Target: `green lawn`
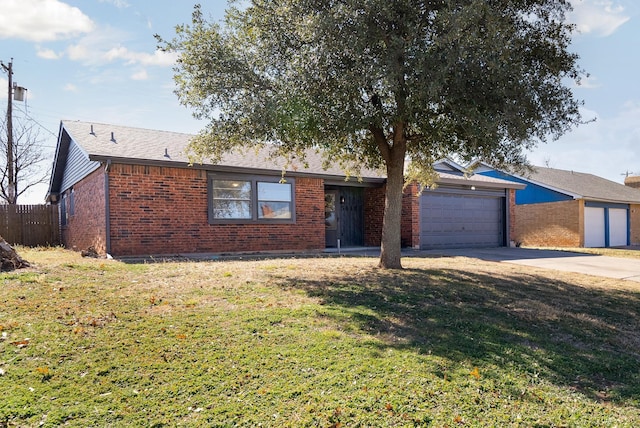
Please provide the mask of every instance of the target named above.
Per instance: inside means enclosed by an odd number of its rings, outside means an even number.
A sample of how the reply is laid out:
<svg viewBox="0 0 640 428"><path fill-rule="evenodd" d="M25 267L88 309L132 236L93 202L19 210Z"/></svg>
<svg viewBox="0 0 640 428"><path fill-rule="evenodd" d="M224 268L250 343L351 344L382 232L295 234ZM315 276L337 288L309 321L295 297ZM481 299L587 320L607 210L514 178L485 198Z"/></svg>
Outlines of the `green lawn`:
<svg viewBox="0 0 640 428"><path fill-rule="evenodd" d="M375 269L376 259L352 257L132 264L85 258L68 251L19 249L34 267L0 275L0 427L7 426L252 426L383 427L387 426L480 427L635 427L640 425L640 284L461 258L405 258L403 272Z"/></svg>

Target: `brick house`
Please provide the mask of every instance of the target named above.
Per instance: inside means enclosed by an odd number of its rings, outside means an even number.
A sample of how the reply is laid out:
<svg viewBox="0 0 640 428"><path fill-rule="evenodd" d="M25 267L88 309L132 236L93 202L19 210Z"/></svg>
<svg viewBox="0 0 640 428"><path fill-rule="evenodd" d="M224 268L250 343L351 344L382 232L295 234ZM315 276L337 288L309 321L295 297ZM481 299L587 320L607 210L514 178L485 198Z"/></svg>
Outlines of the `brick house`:
<svg viewBox="0 0 640 428"><path fill-rule="evenodd" d="M62 121L47 197L48 202L59 205L64 245L79 251L93 246L99 252L116 256L206 253L291 252L321 251L328 247L378 246L380 242L385 178L377 171L363 170L360 179L346 179L344 172L335 165L324 169L321 157L316 153L309 153L305 164L289 164L282 182L284 160L271 159L263 149L228 154L217 164L191 164L183 152L192 135L76 121ZM417 185L409 186L403 199L402 246L417 248L436 248L450 246L500 246L509 242L515 189L522 188L520 184L478 175L469 177L453 162L444 161L437 164L440 175L439 185L417 197Z"/></svg>
<svg viewBox="0 0 640 428"><path fill-rule="evenodd" d="M528 176L518 176L499 171L484 164L478 164L475 169L475 173L526 184L525 188L516 191L515 202L515 221L513 225L513 239L527 246L575 247L610 247L634 245L640 245L640 190L607 180L591 174L536 166Z"/></svg>
<svg viewBox="0 0 640 428"><path fill-rule="evenodd" d="M640 176L627 176L625 179L624 184L627 186L634 188L640 189Z"/></svg>

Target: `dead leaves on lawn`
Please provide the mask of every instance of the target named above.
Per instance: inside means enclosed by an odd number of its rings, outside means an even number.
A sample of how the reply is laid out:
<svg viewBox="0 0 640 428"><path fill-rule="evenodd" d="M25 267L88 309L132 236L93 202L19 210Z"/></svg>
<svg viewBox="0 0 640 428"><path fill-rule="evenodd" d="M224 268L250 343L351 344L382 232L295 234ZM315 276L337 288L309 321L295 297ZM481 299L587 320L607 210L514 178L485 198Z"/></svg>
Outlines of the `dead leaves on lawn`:
<svg viewBox="0 0 640 428"><path fill-rule="evenodd" d="M11 344L19 348L23 348L29 345L30 344L30 340L29 338L25 338L27 339L11 342Z"/></svg>
<svg viewBox="0 0 640 428"><path fill-rule="evenodd" d="M479 380L481 377L478 367L474 367L472 371L469 374L477 380Z"/></svg>
<svg viewBox="0 0 640 428"><path fill-rule="evenodd" d="M58 321L64 325L71 327L74 334L83 335L87 335L90 329L103 328L108 324L117 320L117 316L112 312L95 316L91 315L82 316L78 316L68 311L64 313L68 318L61 316L58 317Z"/></svg>

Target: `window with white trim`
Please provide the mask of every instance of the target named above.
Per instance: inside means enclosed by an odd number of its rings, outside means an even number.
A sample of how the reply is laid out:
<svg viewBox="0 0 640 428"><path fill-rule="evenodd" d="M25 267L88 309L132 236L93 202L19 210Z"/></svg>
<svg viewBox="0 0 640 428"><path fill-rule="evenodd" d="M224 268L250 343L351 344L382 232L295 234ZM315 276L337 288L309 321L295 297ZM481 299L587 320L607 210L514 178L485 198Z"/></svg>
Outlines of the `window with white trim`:
<svg viewBox="0 0 640 428"><path fill-rule="evenodd" d="M279 177L253 177L237 175L209 175L209 223L244 223L259 222L263 223L290 222L295 221L294 202L295 183L292 178L281 184Z"/></svg>

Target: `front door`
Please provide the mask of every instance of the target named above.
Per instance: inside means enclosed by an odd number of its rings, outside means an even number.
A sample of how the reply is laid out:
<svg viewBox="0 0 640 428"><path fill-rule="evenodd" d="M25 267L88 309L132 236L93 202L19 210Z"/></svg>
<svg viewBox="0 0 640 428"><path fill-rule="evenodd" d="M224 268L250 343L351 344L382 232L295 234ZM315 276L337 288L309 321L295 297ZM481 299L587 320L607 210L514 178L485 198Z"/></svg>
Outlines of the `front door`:
<svg viewBox="0 0 640 428"><path fill-rule="evenodd" d="M325 234L327 247L337 247L362 246L364 242L363 201L363 190L360 188L354 188L345 187L325 190Z"/></svg>
<svg viewBox="0 0 640 428"><path fill-rule="evenodd" d="M339 212L339 238L341 241L341 246L346 247L362 246L364 243L364 228L363 189L355 187L342 187L339 192L338 208Z"/></svg>

